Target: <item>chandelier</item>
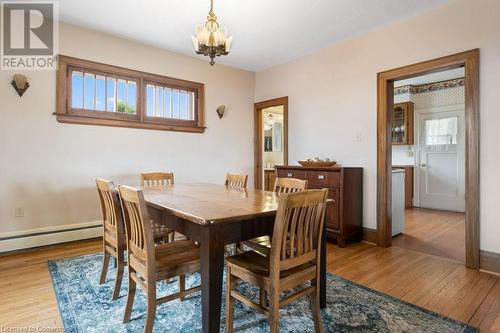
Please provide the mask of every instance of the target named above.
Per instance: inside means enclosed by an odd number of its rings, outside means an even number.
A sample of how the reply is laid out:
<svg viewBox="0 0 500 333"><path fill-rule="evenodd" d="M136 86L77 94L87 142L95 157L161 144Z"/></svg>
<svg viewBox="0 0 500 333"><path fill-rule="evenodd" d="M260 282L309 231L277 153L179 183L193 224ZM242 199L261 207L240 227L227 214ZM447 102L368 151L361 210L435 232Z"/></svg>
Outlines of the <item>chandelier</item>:
<svg viewBox="0 0 500 333"><path fill-rule="evenodd" d="M264 127L265 130L271 130L275 122L275 120L273 114L269 113L265 120Z"/></svg>
<svg viewBox="0 0 500 333"><path fill-rule="evenodd" d="M197 54L209 56L211 60L209 64L214 65L215 63L214 58L218 56L229 54L232 38L228 36L228 30L224 27L220 29L216 16L213 11L213 0L211 0L210 10L208 14L206 23L198 25L195 30L195 36L191 37Z"/></svg>

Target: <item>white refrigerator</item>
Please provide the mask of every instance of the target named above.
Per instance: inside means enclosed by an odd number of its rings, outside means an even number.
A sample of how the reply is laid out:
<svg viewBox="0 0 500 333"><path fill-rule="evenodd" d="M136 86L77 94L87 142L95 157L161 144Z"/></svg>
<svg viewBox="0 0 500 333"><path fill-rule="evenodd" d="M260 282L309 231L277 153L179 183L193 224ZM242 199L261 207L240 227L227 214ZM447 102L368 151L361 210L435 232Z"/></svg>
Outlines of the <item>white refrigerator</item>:
<svg viewBox="0 0 500 333"><path fill-rule="evenodd" d="M404 232L405 222L405 173L404 169L393 169L392 176L392 236L395 236L403 232Z"/></svg>

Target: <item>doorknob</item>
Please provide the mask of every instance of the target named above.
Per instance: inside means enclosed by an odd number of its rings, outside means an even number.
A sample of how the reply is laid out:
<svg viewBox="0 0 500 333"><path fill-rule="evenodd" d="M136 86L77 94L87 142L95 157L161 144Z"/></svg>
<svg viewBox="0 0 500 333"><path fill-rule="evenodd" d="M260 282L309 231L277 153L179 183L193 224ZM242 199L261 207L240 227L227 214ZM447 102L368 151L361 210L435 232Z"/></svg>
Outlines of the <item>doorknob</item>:
<svg viewBox="0 0 500 333"><path fill-rule="evenodd" d="M421 167L426 167L426 164L425 163L421 163Z"/></svg>

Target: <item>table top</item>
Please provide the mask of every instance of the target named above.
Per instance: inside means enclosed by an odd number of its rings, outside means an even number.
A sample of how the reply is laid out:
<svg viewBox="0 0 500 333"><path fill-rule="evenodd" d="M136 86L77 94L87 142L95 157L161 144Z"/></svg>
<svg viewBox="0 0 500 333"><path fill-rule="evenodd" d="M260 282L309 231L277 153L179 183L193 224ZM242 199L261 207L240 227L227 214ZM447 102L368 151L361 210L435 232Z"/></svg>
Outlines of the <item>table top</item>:
<svg viewBox="0 0 500 333"><path fill-rule="evenodd" d="M158 209L162 209L167 210L174 215L193 222L201 224L209 224L236 221L255 218L258 217L275 215L278 207L278 195L273 192L258 190L244 190L230 189L223 185L200 183L193 184L175 184L171 185L146 187L134 186L143 190L145 199L148 204Z"/></svg>

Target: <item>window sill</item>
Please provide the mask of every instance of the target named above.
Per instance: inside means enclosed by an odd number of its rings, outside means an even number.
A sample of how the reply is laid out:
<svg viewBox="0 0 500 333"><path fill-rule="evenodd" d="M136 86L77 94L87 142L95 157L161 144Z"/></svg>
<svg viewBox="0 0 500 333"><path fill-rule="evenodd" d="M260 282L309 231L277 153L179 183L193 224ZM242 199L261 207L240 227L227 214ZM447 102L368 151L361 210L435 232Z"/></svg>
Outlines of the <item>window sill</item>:
<svg viewBox="0 0 500 333"><path fill-rule="evenodd" d="M204 133L206 127L196 126L186 126L163 123L124 119L113 119L78 115L54 113L56 116L58 122L63 123L87 125L103 126L120 127L140 129L171 131L196 133Z"/></svg>

